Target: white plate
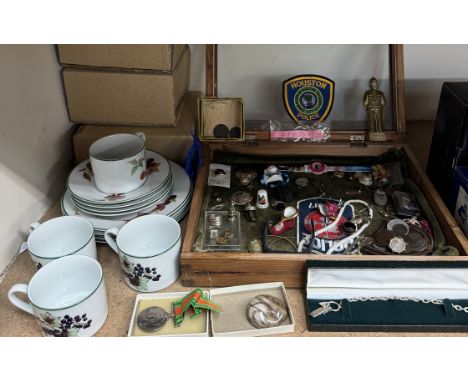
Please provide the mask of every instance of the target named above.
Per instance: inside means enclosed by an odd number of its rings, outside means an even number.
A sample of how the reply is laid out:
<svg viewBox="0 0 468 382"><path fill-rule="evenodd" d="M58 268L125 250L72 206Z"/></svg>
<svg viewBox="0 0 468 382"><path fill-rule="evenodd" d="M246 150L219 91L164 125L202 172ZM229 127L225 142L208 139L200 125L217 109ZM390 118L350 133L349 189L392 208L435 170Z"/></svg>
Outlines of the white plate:
<svg viewBox="0 0 468 382"><path fill-rule="evenodd" d="M106 211L104 212L96 210L83 207L74 202L76 208L82 212L96 216L103 217L120 217L128 215L142 212L147 213L151 212L150 207L156 207L159 203L163 203L167 198L171 192L172 187L166 189L163 194L157 196L156 200L151 200L141 205L135 206L135 207L112 211Z"/></svg>
<svg viewBox="0 0 468 382"><path fill-rule="evenodd" d="M173 184L172 173L168 178L164 185L161 186L161 188L149 194L137 199L127 202L116 204L105 205L97 203L93 203L82 199L78 197L72 193L70 193L72 198L75 203L83 206L89 208L103 210L110 210L123 209L127 207L131 207L142 204L152 199L154 200L168 188L172 188Z"/></svg>
<svg viewBox="0 0 468 382"><path fill-rule="evenodd" d="M153 160L156 165L154 170L147 176L147 180L142 186L135 190L124 194L109 194L101 192L97 189L92 175L87 170L90 162L89 159L82 162L71 171L68 180L68 189L77 197L92 203L96 203L104 205L118 204L123 202L127 202L139 199L162 188L170 174L170 166L168 161L161 155L151 150L146 150L146 160Z"/></svg>
<svg viewBox="0 0 468 382"><path fill-rule="evenodd" d="M74 204L68 189L62 199L62 213L65 215L79 215L89 220L93 225L96 231L104 231L112 227L122 227L125 223L134 218L143 214L152 213L158 213L173 217L177 220L176 217L183 217L187 213L190 206L190 200L192 193L191 183L189 178L181 166L171 162L173 174L174 184L173 190L170 194L171 201L167 200L167 204L163 203L159 206L153 206L137 214L133 214L117 217L101 217L86 213L78 210ZM157 211L153 210L157 207Z"/></svg>
<svg viewBox="0 0 468 382"><path fill-rule="evenodd" d="M113 208L104 208L92 207L83 204L79 201L73 198L71 194L70 195L74 205L82 211L86 212L93 215L102 216L116 216L128 214L144 210L150 206L164 200L170 193L173 187L172 180L165 188L150 198L146 199L139 203L129 206L123 206L121 207L114 205Z"/></svg>

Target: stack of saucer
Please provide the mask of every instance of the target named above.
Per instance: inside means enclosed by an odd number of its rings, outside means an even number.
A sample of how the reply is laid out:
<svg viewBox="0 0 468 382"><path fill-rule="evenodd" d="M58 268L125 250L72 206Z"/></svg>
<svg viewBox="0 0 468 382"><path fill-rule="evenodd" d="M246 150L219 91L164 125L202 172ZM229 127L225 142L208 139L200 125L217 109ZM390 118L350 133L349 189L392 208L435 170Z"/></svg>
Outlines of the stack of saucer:
<svg viewBox="0 0 468 382"><path fill-rule="evenodd" d="M90 214L102 217L113 217L135 213L142 211L166 198L169 194L173 186L171 167L168 161L158 153L146 149L146 159L147 167L145 171L140 168L135 171L142 171L140 176L146 179L143 185L132 191L124 193L106 193L97 189L89 159L81 163L73 169L69 176L67 185L70 192L70 196L77 208L81 211Z"/></svg>
<svg viewBox="0 0 468 382"><path fill-rule="evenodd" d="M188 212L192 193L192 188L190 180L183 169L175 163L169 161L159 154L153 151L143 149L144 136L127 134L118 134L111 136L105 137L95 142L90 149L90 159L84 161L75 167L69 175L67 183L67 190L63 196L61 205L63 215L73 216L78 215L88 219L93 225L97 242L104 242L104 232L111 227L120 227L135 217L153 213L166 215L180 221ZM108 191L102 191L106 187Z"/></svg>

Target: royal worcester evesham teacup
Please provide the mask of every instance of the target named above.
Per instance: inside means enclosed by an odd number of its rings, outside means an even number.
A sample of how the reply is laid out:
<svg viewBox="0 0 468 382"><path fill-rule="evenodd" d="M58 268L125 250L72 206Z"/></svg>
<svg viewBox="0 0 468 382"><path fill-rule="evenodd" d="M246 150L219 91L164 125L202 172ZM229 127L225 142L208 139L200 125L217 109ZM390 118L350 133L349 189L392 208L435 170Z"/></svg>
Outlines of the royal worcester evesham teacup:
<svg viewBox="0 0 468 382"><path fill-rule="evenodd" d="M104 236L107 243L119 256L125 280L128 286L140 292L154 292L165 288L175 282L179 275L179 263L181 244L181 231L180 226L176 220L167 216L154 214L140 217L132 220L120 228L111 228L106 231Z"/></svg>
<svg viewBox="0 0 468 382"><path fill-rule="evenodd" d="M11 303L20 309L35 316L44 336L66 337L71 336L92 336L101 328L107 318L108 310L107 298L102 269L97 261L87 256L78 255L61 258L48 264L36 272L28 284L14 284L8 292L8 297ZM16 293L23 293L27 295L29 303L25 302L17 297Z"/></svg>
<svg viewBox="0 0 468 382"><path fill-rule="evenodd" d="M134 190L143 185L147 178L143 175L146 171L145 145L145 135L141 132L133 134L122 133L106 136L94 142L89 149L89 153L92 171L96 187L102 192L112 194L123 194Z"/></svg>
<svg viewBox="0 0 468 382"><path fill-rule="evenodd" d="M62 257L72 255L84 255L96 259L97 255L93 226L87 219L77 216L64 216L49 220L41 224L37 223L32 223L30 227L31 232L27 240L27 245L29 253L37 269L39 269L50 262Z"/></svg>

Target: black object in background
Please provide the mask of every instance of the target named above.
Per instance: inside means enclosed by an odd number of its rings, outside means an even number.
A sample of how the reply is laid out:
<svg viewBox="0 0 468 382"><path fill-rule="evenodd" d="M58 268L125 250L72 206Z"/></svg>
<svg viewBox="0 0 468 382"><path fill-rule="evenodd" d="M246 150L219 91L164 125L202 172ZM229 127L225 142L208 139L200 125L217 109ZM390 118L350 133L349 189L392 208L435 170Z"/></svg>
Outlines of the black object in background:
<svg viewBox="0 0 468 382"><path fill-rule="evenodd" d="M445 82L442 87L436 119L436 125L433 135L430 153L426 172L440 195L451 211L453 210L453 206L450 200L450 192L452 184L454 171L456 166L468 166L468 82Z"/></svg>

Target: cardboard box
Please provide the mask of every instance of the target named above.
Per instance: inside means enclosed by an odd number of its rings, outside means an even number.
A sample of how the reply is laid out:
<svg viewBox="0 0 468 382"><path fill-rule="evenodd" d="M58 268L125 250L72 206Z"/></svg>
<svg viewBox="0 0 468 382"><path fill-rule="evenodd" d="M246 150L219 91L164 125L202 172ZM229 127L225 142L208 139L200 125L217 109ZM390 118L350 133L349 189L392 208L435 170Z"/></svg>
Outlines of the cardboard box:
<svg viewBox="0 0 468 382"><path fill-rule="evenodd" d="M58 54L60 63L65 66L74 66L97 67L112 69L117 68L126 69L172 71L186 46L182 44L143 44L132 45L122 44L60 44L58 47Z"/></svg>
<svg viewBox="0 0 468 382"><path fill-rule="evenodd" d="M295 324L291 308L289 304L285 288L283 282L266 283L245 285L224 288L210 289L210 297L213 302L221 305L223 309L223 313L210 312L211 330L213 336L238 337L260 336L281 334L294 332ZM287 319L277 327L258 329L252 326L247 319L246 308L250 300L260 294L267 294L278 298L284 302L288 313Z"/></svg>
<svg viewBox="0 0 468 382"><path fill-rule="evenodd" d="M81 125L73 136L73 142L76 162L80 162L88 158L89 147L94 141L105 136L118 133L134 133L138 131L144 132L146 136L146 147L160 153L168 159L176 162L180 164L184 163L186 155L192 144L192 132L195 127L197 98L200 96L200 92L188 92L184 102L180 120L175 127L160 127L156 128L152 127L118 126Z"/></svg>
<svg viewBox="0 0 468 382"><path fill-rule="evenodd" d="M66 68L62 71L70 121L91 124L135 125L153 126L158 125L176 125L180 113L182 100L189 86L190 68L190 52L187 47L171 74L167 72L122 72Z"/></svg>
<svg viewBox="0 0 468 382"><path fill-rule="evenodd" d="M171 293L163 293L141 294L137 295L127 336L148 336L171 337L208 337L209 323L208 313L205 311L198 316L190 317L188 313L180 326L176 328L174 327L173 320L169 319L163 327L159 331L152 333L143 332L138 326L136 321L139 313L146 308L152 306L158 306L170 313L172 308L172 302L176 301L187 295L187 292L173 292ZM205 296L210 296L208 291L204 291Z"/></svg>

